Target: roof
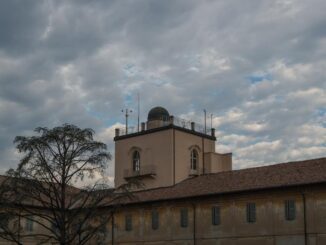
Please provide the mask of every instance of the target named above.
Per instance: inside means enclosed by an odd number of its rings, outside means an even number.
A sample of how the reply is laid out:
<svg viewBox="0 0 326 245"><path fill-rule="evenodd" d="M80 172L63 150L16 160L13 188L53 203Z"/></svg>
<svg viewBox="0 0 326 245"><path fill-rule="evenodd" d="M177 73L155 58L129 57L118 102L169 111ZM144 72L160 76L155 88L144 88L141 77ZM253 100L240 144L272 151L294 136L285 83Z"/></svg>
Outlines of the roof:
<svg viewBox="0 0 326 245"><path fill-rule="evenodd" d="M127 203L138 203L187 198L194 197L216 195L239 192L295 186L299 186L320 183L326 183L326 158L316 159L278 164L268 166L229 171L213 174L202 175L187 179L171 187L167 187L134 192L134 197L132 200L128 200Z"/></svg>
<svg viewBox="0 0 326 245"><path fill-rule="evenodd" d="M174 125L175 124L168 124L170 125L155 128L144 130L146 131L142 131L128 134L117 136L114 137L114 141L122 140L125 139L139 136L153 133L166 130L173 129L195 135L197 136L206 138L212 140L216 141L216 137L211 135L206 134L189 129Z"/></svg>

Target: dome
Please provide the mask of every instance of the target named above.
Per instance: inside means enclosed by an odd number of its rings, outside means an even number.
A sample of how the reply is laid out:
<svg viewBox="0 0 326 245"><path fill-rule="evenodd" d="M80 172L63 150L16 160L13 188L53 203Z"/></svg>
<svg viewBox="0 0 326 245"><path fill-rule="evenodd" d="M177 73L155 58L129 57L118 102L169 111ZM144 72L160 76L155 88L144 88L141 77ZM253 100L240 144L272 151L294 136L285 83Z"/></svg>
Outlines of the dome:
<svg viewBox="0 0 326 245"><path fill-rule="evenodd" d="M169 113L165 108L161 107L155 107L151 109L148 114L148 121L159 120L168 121L170 116Z"/></svg>

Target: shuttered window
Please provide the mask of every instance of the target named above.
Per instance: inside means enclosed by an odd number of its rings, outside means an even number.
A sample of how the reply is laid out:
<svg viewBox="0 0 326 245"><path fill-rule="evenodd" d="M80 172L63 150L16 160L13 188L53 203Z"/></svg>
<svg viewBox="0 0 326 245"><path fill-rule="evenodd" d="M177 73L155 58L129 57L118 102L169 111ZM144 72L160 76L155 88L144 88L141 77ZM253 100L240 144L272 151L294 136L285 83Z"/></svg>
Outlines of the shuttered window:
<svg viewBox="0 0 326 245"><path fill-rule="evenodd" d="M153 230L157 230L159 227L159 214L157 210L152 210L152 228Z"/></svg>
<svg viewBox="0 0 326 245"><path fill-rule="evenodd" d="M33 221L33 217L31 216L26 218L25 229L26 231L31 232L33 231L33 223L34 223Z"/></svg>
<svg viewBox="0 0 326 245"><path fill-rule="evenodd" d="M213 206L212 209L212 225L220 225L220 207L216 206Z"/></svg>
<svg viewBox="0 0 326 245"><path fill-rule="evenodd" d="M0 213L0 232L2 232L6 230L7 230L9 222L9 215L5 213Z"/></svg>
<svg viewBox="0 0 326 245"><path fill-rule="evenodd" d="M186 208L182 208L180 211L180 223L181 227L187 227L188 225L188 209Z"/></svg>
<svg viewBox="0 0 326 245"><path fill-rule="evenodd" d="M293 200L286 200L285 203L285 219L291 221L291 220L295 220L296 214L295 201Z"/></svg>
<svg viewBox="0 0 326 245"><path fill-rule="evenodd" d="M256 204L254 203L248 203L247 206L247 221L248 223L252 223L256 222Z"/></svg>
<svg viewBox="0 0 326 245"><path fill-rule="evenodd" d="M127 214L125 217L125 230L127 231L131 231L132 229L132 218L131 214Z"/></svg>

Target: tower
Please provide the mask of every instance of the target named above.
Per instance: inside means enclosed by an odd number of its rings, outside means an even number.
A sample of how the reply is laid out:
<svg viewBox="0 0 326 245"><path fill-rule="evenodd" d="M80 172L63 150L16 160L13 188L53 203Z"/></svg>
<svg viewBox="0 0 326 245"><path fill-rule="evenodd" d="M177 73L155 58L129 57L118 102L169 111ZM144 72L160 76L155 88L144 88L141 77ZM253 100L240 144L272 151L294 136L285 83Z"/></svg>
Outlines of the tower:
<svg viewBox="0 0 326 245"><path fill-rule="evenodd" d="M215 152L215 130L212 128L210 134L196 130L196 124L192 122L188 125L175 118L163 107L155 107L149 111L146 125L142 123L141 132L132 133L121 135L119 129L116 129L115 144L115 186L117 187L129 180L136 177L140 179L146 189L170 186L174 185L185 179L199 175L224 171L232 170L232 153L220 154Z"/></svg>

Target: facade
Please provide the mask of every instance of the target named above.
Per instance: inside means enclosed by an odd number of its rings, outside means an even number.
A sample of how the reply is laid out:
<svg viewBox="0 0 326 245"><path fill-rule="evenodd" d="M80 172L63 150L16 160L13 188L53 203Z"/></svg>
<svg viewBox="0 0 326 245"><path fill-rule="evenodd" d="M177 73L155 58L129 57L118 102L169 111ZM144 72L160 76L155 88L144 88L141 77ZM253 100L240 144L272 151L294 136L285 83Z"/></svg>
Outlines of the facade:
<svg viewBox="0 0 326 245"><path fill-rule="evenodd" d="M188 127L176 123L176 119L163 108L157 107L149 112L147 123L142 123L141 132L122 135L120 130L116 130L115 145L115 184L118 186L133 178L139 179L144 183L143 190L135 190L133 200L125 200L125 205L114 213L114 219L107 229L108 235L106 244L187 244L252 245L326 245L326 158L279 164L263 167L239 170L232 170L232 154L220 154L215 152L215 139L214 130L199 132L193 122Z"/></svg>

